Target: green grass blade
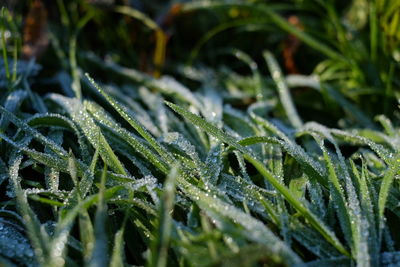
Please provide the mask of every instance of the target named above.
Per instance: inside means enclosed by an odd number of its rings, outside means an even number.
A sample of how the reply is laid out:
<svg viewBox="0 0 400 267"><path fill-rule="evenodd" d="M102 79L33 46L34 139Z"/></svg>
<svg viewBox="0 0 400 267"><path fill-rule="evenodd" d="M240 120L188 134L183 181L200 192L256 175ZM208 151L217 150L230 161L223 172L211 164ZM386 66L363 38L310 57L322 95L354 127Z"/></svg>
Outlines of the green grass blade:
<svg viewBox="0 0 400 267"><path fill-rule="evenodd" d="M73 120L77 123L84 133L87 138L94 148L98 150L100 155L104 161L110 164L110 168L117 173L127 175L127 173L123 165L115 154L102 133L100 128L96 124L92 117L88 113L85 109L84 105L77 99L67 98L60 95L52 94L50 98L64 108L70 115Z"/></svg>
<svg viewBox="0 0 400 267"><path fill-rule="evenodd" d="M172 220L171 215L173 211L175 196L175 186L177 177L179 174L179 167L175 165L171 170L164 184L164 190L159 209L158 227L157 232L153 241L152 248L151 258L148 266L157 267L163 267L167 266L168 252L172 226Z"/></svg>
<svg viewBox="0 0 400 267"><path fill-rule="evenodd" d="M298 255L288 247L267 228L264 224L233 206L202 191L184 180L185 179L178 178L179 187L194 201L203 209L209 212L210 216L214 213L225 218L235 221L235 223L243 227L242 233L250 240L266 246L271 250L271 253L277 253L289 264L301 264L302 262Z"/></svg>
<svg viewBox="0 0 400 267"><path fill-rule="evenodd" d="M277 181L276 177L266 169L262 163L248 155L244 155L246 160L252 164L276 189L280 192L291 205L307 219L312 226L330 243L339 251L346 256L350 255L346 248L342 244L332 231L309 210L302 202L295 198L290 190L286 187Z"/></svg>
<svg viewBox="0 0 400 267"><path fill-rule="evenodd" d="M59 156L66 159L68 157L68 153L60 146L58 145L53 141L49 139L42 134L38 131L34 129L6 109L2 106L0 106L0 112L9 120L17 126L22 130L28 133L43 144L47 146L52 150Z"/></svg>
<svg viewBox="0 0 400 267"><path fill-rule="evenodd" d="M120 140L117 141L124 143L128 143L131 147L142 155L146 160L151 162L155 166L163 172L166 173L168 172L168 168L166 163L154 152L147 147L134 135L123 128L117 123L107 114L106 114L105 110L91 102L85 102L84 104L89 113L100 123L104 123L111 132Z"/></svg>
<svg viewBox="0 0 400 267"><path fill-rule="evenodd" d="M277 13L266 6L262 6L261 8L276 25L291 34L292 34L311 47L331 58L342 61L346 61L346 59L340 54L320 41L317 40L310 35L290 24L287 20Z"/></svg>
<svg viewBox="0 0 400 267"><path fill-rule="evenodd" d="M124 107L122 106L115 100L106 93L87 73L86 76L89 81L90 81L91 85L97 89L99 93L101 93L117 112L146 140L148 141L150 145L154 148L167 163L173 163L175 159L165 148L161 146L149 132L134 118L129 115Z"/></svg>
<svg viewBox="0 0 400 267"><path fill-rule="evenodd" d="M95 218L94 232L95 236L95 242L91 257L88 263L88 266L95 267L104 267L108 266L108 247L106 223L107 215L107 205L105 201L105 184L107 176L107 165L105 165L102 174L98 197L98 201L96 213Z"/></svg>
<svg viewBox="0 0 400 267"><path fill-rule="evenodd" d="M110 262L110 267L123 267L125 266L124 261L124 243L125 243L123 239L124 233L124 229L122 228L115 233L114 244L112 255Z"/></svg>
<svg viewBox="0 0 400 267"><path fill-rule="evenodd" d="M383 178L379 192L378 208L379 212L380 224L380 230L382 231L383 222L384 218L385 218L384 213L386 206L387 201L389 196L391 187L395 177L398 173L400 170L400 153L398 153L393 157L388 165L388 168Z"/></svg>
<svg viewBox="0 0 400 267"><path fill-rule="evenodd" d="M6 11L8 14L8 11L5 6L2 6L0 13L1 13L0 20L1 41L2 54L6 75L7 80L10 80L11 78L9 66L8 61L7 50L5 34L6 30Z"/></svg>
<svg viewBox="0 0 400 267"><path fill-rule="evenodd" d="M325 187L329 186L325 177L326 175L326 171L320 163L316 161L305 152L303 148L287 138L283 141L273 137L255 136L253 137L249 137L243 139L237 142L243 146L247 146L259 143L263 143L278 144L289 154L303 167L305 172L311 177L315 177L318 182Z"/></svg>
<svg viewBox="0 0 400 267"><path fill-rule="evenodd" d="M0 137L13 147L21 151L33 159L45 165L67 173L68 171L67 165L67 161L59 158L52 155L36 151L37 150L30 149L15 142L5 135L1 133L0 132Z"/></svg>
<svg viewBox="0 0 400 267"><path fill-rule="evenodd" d="M231 136L230 136L225 133L220 129L208 122L207 122L200 117L172 103L166 101L165 103L173 110L188 120L196 126L200 127L201 128L206 132L216 137L220 140L230 145L243 153L250 153L250 151L245 148L237 143L236 139Z"/></svg>
<svg viewBox="0 0 400 267"><path fill-rule="evenodd" d="M25 225L27 229L27 232L33 246L38 262L44 266L48 266L49 252L50 248L48 247L48 243L49 237L46 232L44 232L41 226L40 222L33 211L30 207L26 196L21 188L20 179L18 176L19 168L22 160L22 156L17 156L11 161L11 165L9 169L9 175L12 182L16 197L18 209L23 219Z"/></svg>
<svg viewBox="0 0 400 267"><path fill-rule="evenodd" d="M15 113L21 104L27 96L27 95L26 91L18 90L16 90L9 94L6 99L4 104L4 108L8 110L12 113ZM8 120L4 117L3 116L0 120L0 130L2 133L6 129L7 129L8 124Z"/></svg>
<svg viewBox="0 0 400 267"><path fill-rule="evenodd" d="M226 134L215 126L196 115L187 111L182 108L171 103L167 102L166 104L172 108L172 109L195 125L199 127L211 135L230 145L243 153L246 160L252 164L285 198L288 202L306 218L310 223L318 231L334 246L342 253L345 255L350 255L347 250L336 237L333 232L329 230L325 224L318 219L302 202L295 198L288 188L279 182L277 178L269 171L265 167L262 163L253 157L249 151L238 143L235 138Z"/></svg>
<svg viewBox="0 0 400 267"><path fill-rule="evenodd" d="M303 123L299 116L295 107L281 70L278 65L275 58L269 51L265 51L263 54L265 60L266 60L269 70L278 90L280 100L285 110L287 116L292 125L296 128L302 127Z"/></svg>

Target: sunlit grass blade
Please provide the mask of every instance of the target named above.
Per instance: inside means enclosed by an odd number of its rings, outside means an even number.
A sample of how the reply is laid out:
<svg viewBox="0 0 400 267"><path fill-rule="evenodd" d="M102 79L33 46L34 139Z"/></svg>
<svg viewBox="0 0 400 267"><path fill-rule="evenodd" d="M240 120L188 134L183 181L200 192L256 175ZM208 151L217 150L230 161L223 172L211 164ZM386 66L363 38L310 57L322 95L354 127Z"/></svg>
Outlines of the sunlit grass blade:
<svg viewBox="0 0 400 267"><path fill-rule="evenodd" d="M87 112L84 107L78 99L73 99L53 94L55 95L51 95L51 99L63 107L69 113L73 120L77 123L84 133L87 138L94 147L98 150L100 155L105 162L109 162L111 165L111 169L118 173L126 175L127 173L123 165L115 154L102 133L100 128L96 125L92 117Z"/></svg>
<svg viewBox="0 0 400 267"><path fill-rule="evenodd" d="M128 114L123 106L122 106L115 100L106 93L87 73L86 75L87 79L90 81L91 85L97 89L99 93L101 93L119 114L146 140L147 140L152 147L161 155L168 164L174 162L174 158L165 148L161 146L149 132L134 118Z"/></svg>
<svg viewBox="0 0 400 267"><path fill-rule="evenodd" d="M278 238L263 224L249 215L241 211L235 207L224 202L217 198L215 198L204 192L179 177L178 182L179 187L203 209L211 212L210 215L214 212L224 217L234 221L242 227L244 228L243 234L250 240L266 246L273 252L278 254L289 264L301 263L302 262L298 255L297 255Z"/></svg>
<svg viewBox="0 0 400 267"><path fill-rule="evenodd" d="M230 145L243 153L251 153L247 149L242 146L237 144L236 139L226 134L220 129L208 122L207 122L200 117L192 113L187 111L181 107L169 102L166 102L167 105L176 112L188 120L195 125L201 128L208 133L211 134L219 139L224 142Z"/></svg>
<svg viewBox="0 0 400 267"><path fill-rule="evenodd" d="M320 184L326 187L328 185L327 181L325 177L326 171L322 165L317 161L314 160L310 155L306 153L302 147L291 141L287 137L286 140L280 140L276 138L270 137L259 136L250 137L241 139L238 143L243 146L249 146L255 144L261 143L278 144L289 154L298 161L308 175L313 178L316 178Z"/></svg>
<svg viewBox="0 0 400 267"><path fill-rule="evenodd" d="M157 168L166 173L168 169L163 159L155 153L155 151L149 149L134 135L122 127L117 123L107 114L106 114L105 110L91 102L85 102L85 106L88 111L99 123L104 123L112 133L118 137L119 141L127 143L135 150L141 154L146 159L156 166Z"/></svg>
<svg viewBox="0 0 400 267"><path fill-rule="evenodd" d="M185 110L182 108L171 103L167 102L167 105L190 122L201 128L209 134L215 137L237 149L243 153L245 159L249 162L284 196L286 200L308 220L324 237L342 253L345 255L349 255L348 251L341 243L332 231L328 229L326 225L315 216L302 202L295 198L288 188L279 182L277 178L268 170L265 168L264 164L252 156L250 152L245 148L243 146L239 145L235 138L226 134L216 127L198 116Z"/></svg>
<svg viewBox="0 0 400 267"><path fill-rule="evenodd" d="M296 128L301 127L303 123L299 116L295 107L285 80L276 60L273 55L269 51L265 51L263 54L265 60L266 60L269 70L278 90L280 100L285 110L287 116L292 125Z"/></svg>

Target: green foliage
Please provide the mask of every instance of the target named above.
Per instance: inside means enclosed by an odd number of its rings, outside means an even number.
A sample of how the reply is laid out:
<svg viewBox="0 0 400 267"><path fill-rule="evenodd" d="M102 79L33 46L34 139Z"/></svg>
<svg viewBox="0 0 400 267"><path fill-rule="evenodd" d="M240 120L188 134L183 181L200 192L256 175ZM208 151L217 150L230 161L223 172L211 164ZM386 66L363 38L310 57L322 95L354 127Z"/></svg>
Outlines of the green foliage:
<svg viewBox="0 0 400 267"><path fill-rule="evenodd" d="M124 65L138 55L130 51L124 59L124 46L130 42L129 37L122 38L120 48L114 48L102 36L112 32L107 23L115 16L115 37L122 37L123 24L122 13L138 20L146 30L164 31L152 16L159 8L157 0L147 6L148 14L128 6L105 6L107 1L97 1L98 7L83 1L59 1L56 8L62 22L50 24L52 46L38 63L17 59L21 38L17 33L20 21L17 7L15 14L2 8L0 24L2 55L0 77L0 265L11 266L266 266L393 266L400 264L400 240L397 234L399 212L400 139L397 102L399 83L399 6L396 1L373 1L355 0L343 7L333 1L270 1L188 1L182 5L179 20L201 21L197 14L218 18L218 25L203 25L192 32L205 34L191 52L177 57L171 44L171 60L162 71L167 74L158 78ZM310 61L298 61L299 69L313 68L312 74L285 74L284 64L280 64L280 43L288 34L297 37ZM277 38L255 54L243 43L241 47L217 38L229 29L238 36L265 31ZM97 54L110 50L110 55L106 60L90 51L89 29L102 29L96 37L103 41ZM303 30L294 26L285 19L285 14L293 12L301 18ZM220 54L207 54L222 61L216 65L204 56L210 47ZM323 11L325 15L315 15L313 9ZM187 45L184 41L178 48L183 52ZM67 38L61 38L62 29L66 29ZM177 32L188 33L174 25Z"/></svg>

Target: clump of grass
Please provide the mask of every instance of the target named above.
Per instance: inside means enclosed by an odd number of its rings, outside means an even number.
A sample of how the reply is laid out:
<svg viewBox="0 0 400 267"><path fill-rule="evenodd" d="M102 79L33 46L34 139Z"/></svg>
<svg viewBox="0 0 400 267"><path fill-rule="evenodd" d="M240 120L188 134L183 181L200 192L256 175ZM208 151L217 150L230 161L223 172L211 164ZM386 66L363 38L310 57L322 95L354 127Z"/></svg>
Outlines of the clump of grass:
<svg viewBox="0 0 400 267"><path fill-rule="evenodd" d="M226 66L222 68L188 67L176 68L176 75L181 81L166 75L157 78L101 58L87 51L75 51L75 46L69 48L69 74L62 70L45 83L36 72L39 67L32 62L15 61L18 65L13 71L5 59L15 45L3 43L5 75L0 83L3 88L0 110L0 261L2 265L51 266L120 266L133 265L166 266L257 266L337 265L386 266L399 264L399 240L396 234L396 226L400 216L398 204L400 198L398 184L400 153L399 125L384 115L372 118L347 94L334 89L344 80L324 79L324 74L300 75L284 75L273 53L264 50L262 63L254 61L251 56L237 49L224 51L251 69L251 75L243 75ZM310 110L325 112L335 118L343 116L335 128L301 117L307 110L291 95L294 87L315 89L310 95L335 106L334 111L309 104ZM290 27L277 12L279 6L269 9L261 3L254 5L272 16L271 21L336 62L342 60L344 50L335 51L319 43L315 38ZM40 94L30 89L48 82L54 89ZM78 56L84 66L97 71L83 76L76 60ZM335 19L333 3L324 6ZM372 39L371 47L377 54L380 46ZM244 6L253 10L253 5L238 3L232 7ZM199 7L188 3L185 8L193 10ZM108 73L103 82L97 73ZM71 43L77 43L77 28ZM82 27L87 21L78 19ZM396 81L387 80L391 84L396 87ZM263 68L270 72L264 75Z"/></svg>

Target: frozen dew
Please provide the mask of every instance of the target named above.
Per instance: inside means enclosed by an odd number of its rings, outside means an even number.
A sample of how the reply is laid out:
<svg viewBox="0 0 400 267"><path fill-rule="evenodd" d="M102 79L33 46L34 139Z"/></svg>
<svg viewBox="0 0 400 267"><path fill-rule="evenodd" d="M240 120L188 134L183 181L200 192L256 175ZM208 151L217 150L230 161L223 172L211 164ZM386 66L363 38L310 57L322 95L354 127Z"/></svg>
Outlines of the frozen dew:
<svg viewBox="0 0 400 267"><path fill-rule="evenodd" d="M205 90L205 94L201 97L203 103L201 111L202 114L206 120L214 124L219 128L221 128L222 124L222 116L223 112L222 99L215 91L211 89L207 86Z"/></svg>
<svg viewBox="0 0 400 267"><path fill-rule="evenodd" d="M197 163L199 163L200 159L196 151L196 150L195 146L191 144L188 140L179 133L177 132L170 132L163 135L162 140L163 142L177 146L178 148L184 152Z"/></svg>
<svg viewBox="0 0 400 267"><path fill-rule="evenodd" d="M39 266L34 258L34 252L27 238L10 222L4 221L0 218L0 255L11 260L15 261L21 265L32 266Z"/></svg>
<svg viewBox="0 0 400 267"><path fill-rule="evenodd" d="M210 183L214 186L217 182L222 168L222 161L221 154L223 149L223 145L219 144L219 145L214 146L209 152L206 159L204 168L200 169L202 179L205 181L206 185L208 184L206 183Z"/></svg>
<svg viewBox="0 0 400 267"><path fill-rule="evenodd" d="M159 79L154 81L154 83L163 93L171 95L177 95L178 97L183 99L187 101L193 105L199 108L202 106L198 100L189 89L184 86L173 78L169 76L164 76Z"/></svg>

